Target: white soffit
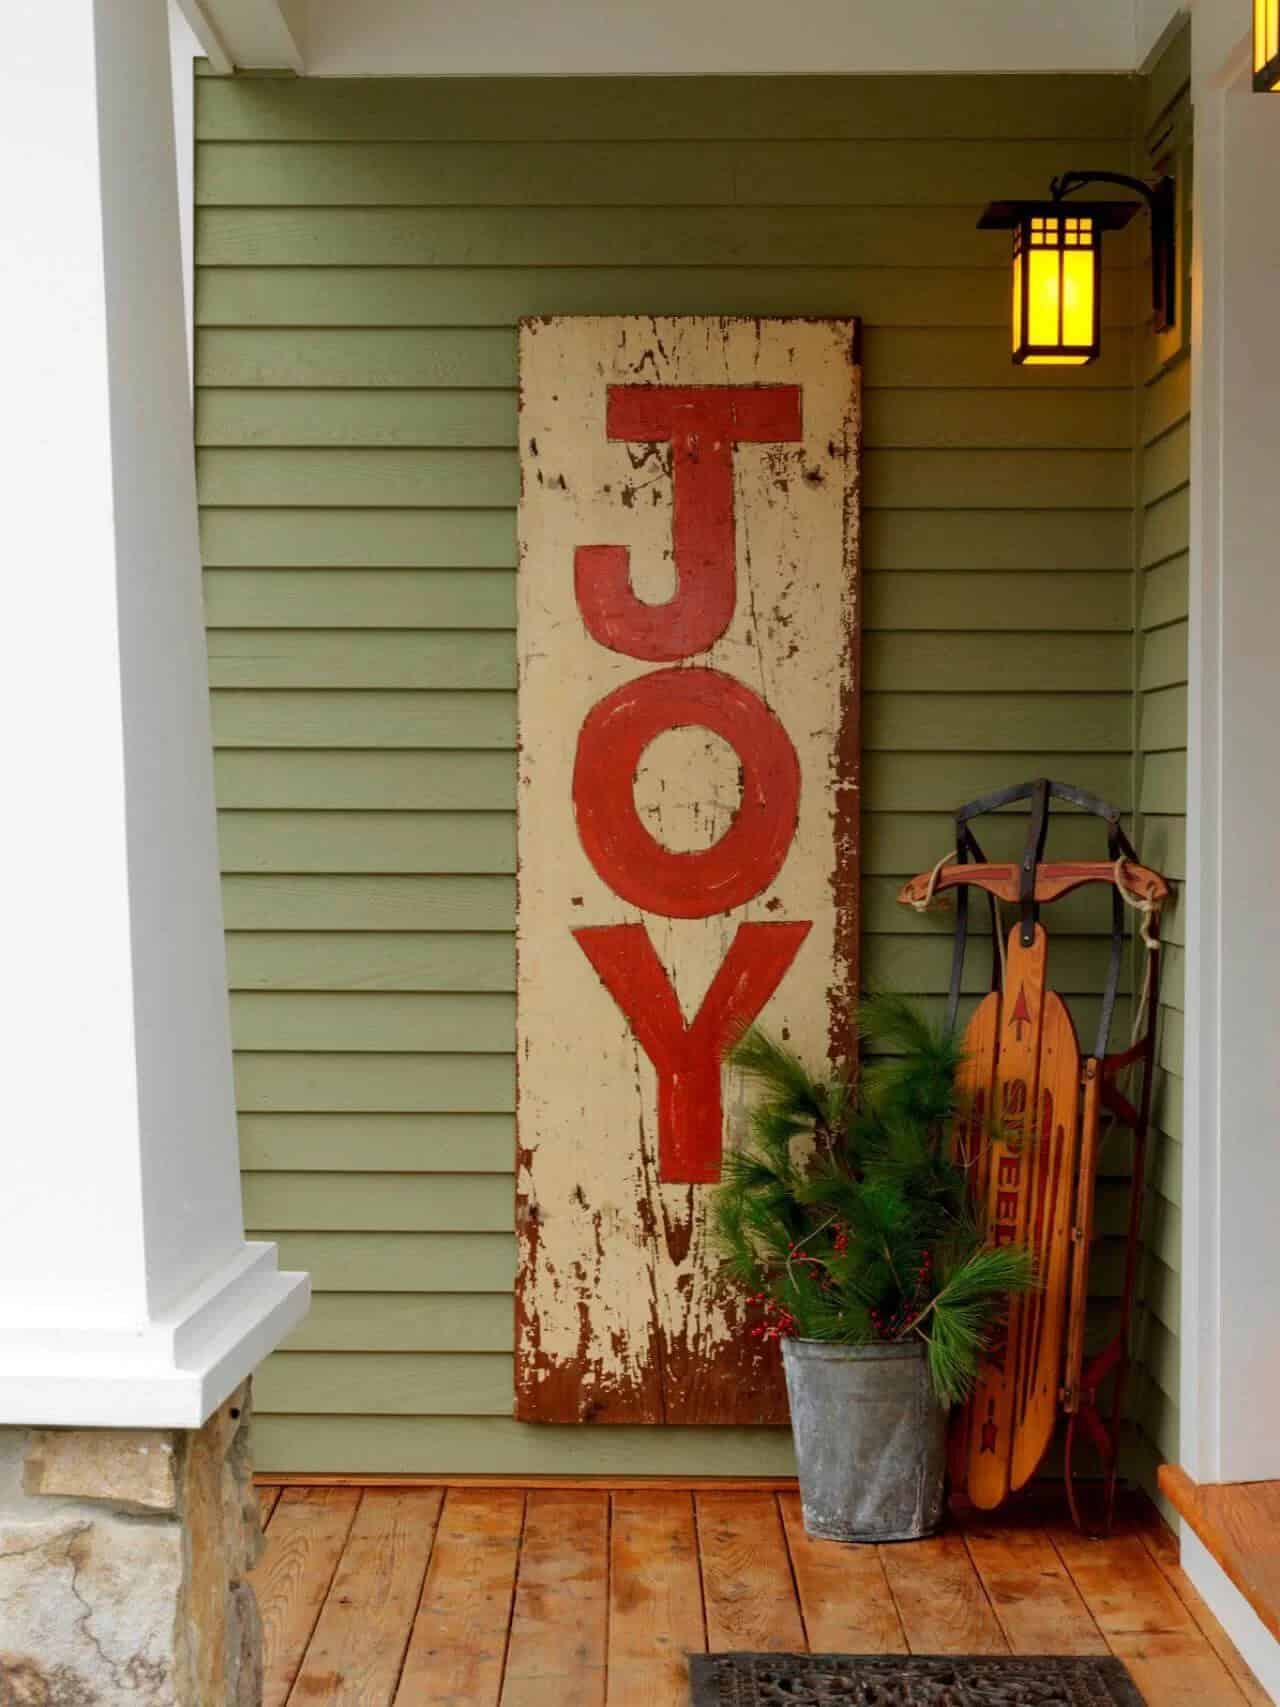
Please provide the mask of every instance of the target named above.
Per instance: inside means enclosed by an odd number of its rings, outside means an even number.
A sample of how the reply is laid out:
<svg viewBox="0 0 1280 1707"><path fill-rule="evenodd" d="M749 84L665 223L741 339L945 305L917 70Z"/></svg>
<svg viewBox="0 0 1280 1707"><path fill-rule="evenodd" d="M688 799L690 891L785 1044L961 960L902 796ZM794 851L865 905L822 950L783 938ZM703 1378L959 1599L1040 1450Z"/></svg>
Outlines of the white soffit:
<svg viewBox="0 0 1280 1707"><path fill-rule="evenodd" d="M217 64L210 38L219 43L222 66L287 68L321 76L646 74L655 75L890 73L1133 72L1157 11L1173 12L1174 0L789 0L531 0L474 0L470 5L434 0L179 0Z"/></svg>

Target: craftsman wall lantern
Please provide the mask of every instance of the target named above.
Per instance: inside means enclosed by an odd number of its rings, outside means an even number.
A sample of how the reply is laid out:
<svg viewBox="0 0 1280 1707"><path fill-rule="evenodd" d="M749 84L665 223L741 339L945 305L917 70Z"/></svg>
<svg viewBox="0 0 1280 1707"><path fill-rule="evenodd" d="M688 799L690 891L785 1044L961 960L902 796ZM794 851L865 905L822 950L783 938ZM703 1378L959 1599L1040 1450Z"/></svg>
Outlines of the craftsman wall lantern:
<svg viewBox="0 0 1280 1707"><path fill-rule="evenodd" d="M1254 0L1253 75L1253 89L1262 92L1274 92L1280 89L1280 0Z"/></svg>
<svg viewBox="0 0 1280 1707"><path fill-rule="evenodd" d="M1156 330L1165 331L1173 324L1175 279L1175 212L1173 179L1167 177L1154 187L1123 174L1070 172L1052 181L1050 201L994 201L983 211L979 228L1012 230L1012 353L1016 365L1081 366L1100 355L1102 233L1124 228L1141 207L1137 201L1068 202L1075 190L1094 183L1117 184L1139 192L1152 215L1153 307Z"/></svg>

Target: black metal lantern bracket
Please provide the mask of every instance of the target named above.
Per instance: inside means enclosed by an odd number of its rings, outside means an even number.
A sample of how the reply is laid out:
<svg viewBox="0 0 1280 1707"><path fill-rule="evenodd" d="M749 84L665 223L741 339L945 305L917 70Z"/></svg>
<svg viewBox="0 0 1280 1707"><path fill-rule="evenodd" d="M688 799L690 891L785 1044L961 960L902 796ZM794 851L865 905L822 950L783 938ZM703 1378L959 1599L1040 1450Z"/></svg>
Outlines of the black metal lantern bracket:
<svg viewBox="0 0 1280 1707"><path fill-rule="evenodd" d="M1016 201L1002 201L989 204L978 223L981 229L1007 229L1017 226L1024 215L1033 209L1056 212L1077 191L1093 184L1108 184L1128 189L1140 195L1150 213L1152 225L1152 302L1155 331L1169 331L1176 321L1176 198L1174 177L1165 175L1153 185L1139 178L1108 171L1069 171L1051 180L1050 188L1051 201L1041 204ZM1072 205L1097 220L1100 229L1123 229L1138 211L1139 202L1108 201Z"/></svg>

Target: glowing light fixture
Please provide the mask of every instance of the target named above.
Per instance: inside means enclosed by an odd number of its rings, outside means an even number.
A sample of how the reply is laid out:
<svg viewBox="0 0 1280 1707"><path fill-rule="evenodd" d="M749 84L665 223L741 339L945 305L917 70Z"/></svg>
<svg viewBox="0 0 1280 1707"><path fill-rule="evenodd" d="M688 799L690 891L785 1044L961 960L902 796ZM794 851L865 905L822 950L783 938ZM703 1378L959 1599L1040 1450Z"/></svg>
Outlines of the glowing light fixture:
<svg viewBox="0 0 1280 1707"><path fill-rule="evenodd" d="M1280 89L1280 0L1254 0L1254 12L1253 85L1255 90L1262 92L1274 92Z"/></svg>
<svg viewBox="0 0 1280 1707"><path fill-rule="evenodd" d="M1094 182L1116 183L1139 191L1152 213L1153 311L1158 331L1173 324L1174 278L1174 203L1172 178L1154 187L1120 174L1072 172L1052 181L1050 201L994 201L983 211L979 228L1012 230L1012 358L1018 365L1082 366L1098 358L1101 341L1101 248L1103 232L1124 228L1142 205L1137 201L1073 202L1066 199L1077 189Z"/></svg>

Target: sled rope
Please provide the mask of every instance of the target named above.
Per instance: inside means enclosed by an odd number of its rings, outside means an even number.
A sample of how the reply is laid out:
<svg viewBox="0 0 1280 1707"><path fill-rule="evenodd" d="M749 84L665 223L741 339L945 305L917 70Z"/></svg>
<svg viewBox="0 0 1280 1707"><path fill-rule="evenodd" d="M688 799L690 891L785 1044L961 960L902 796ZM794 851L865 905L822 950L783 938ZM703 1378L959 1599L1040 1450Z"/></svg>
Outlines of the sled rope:
<svg viewBox="0 0 1280 1707"><path fill-rule="evenodd" d="M909 897L906 903L922 916L930 910L946 908L950 903L946 897L937 898L935 892L942 871L955 859L954 851L948 850L937 862L930 872L924 894L920 897ZM1007 985L1007 953L1002 915L998 901L994 901L994 937L999 957L1000 974L999 987L1002 991Z"/></svg>
<svg viewBox="0 0 1280 1707"><path fill-rule="evenodd" d="M1124 876L1125 859L1121 857L1116 860L1114 868L1115 887L1125 905L1141 915L1139 935L1148 955L1143 978L1140 999L1131 1030L1131 1047L1137 1044L1144 1032L1152 990L1152 968L1150 958L1159 948L1159 940L1153 930L1153 918L1157 923L1164 901L1137 895L1127 887ZM1108 1134L1115 1121L1114 1114L1108 1128Z"/></svg>
<svg viewBox="0 0 1280 1707"><path fill-rule="evenodd" d="M1124 876L1125 857L1116 858L1114 869L1114 878L1116 889L1125 905L1141 915L1140 938L1149 953L1157 950L1158 942L1152 931L1152 917L1159 914L1163 904L1161 900L1141 896L1128 888Z"/></svg>
<svg viewBox="0 0 1280 1707"><path fill-rule="evenodd" d="M953 852L949 850L944 853L931 870L923 896L917 899L913 897L909 900L909 904L918 914L922 915L936 907L941 908L948 904L945 898L937 901L935 893L938 881L943 870L954 858Z"/></svg>

